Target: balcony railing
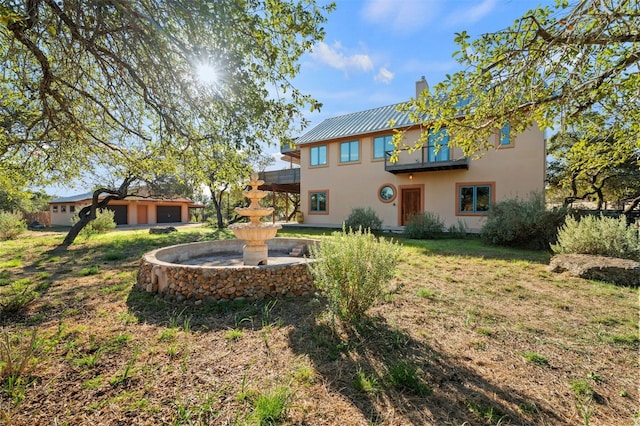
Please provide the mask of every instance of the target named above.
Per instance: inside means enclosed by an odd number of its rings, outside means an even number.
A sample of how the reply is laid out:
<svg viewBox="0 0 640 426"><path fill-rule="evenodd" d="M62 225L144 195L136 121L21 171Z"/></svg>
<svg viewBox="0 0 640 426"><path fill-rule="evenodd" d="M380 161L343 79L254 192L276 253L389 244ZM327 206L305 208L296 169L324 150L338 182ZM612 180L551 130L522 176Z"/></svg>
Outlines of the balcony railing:
<svg viewBox="0 0 640 426"><path fill-rule="evenodd" d="M468 169L469 165L468 158L454 159L449 159L449 152L448 148L442 148L447 150L434 153L434 146L426 146L410 152L407 148L402 150L398 153L398 158L396 162L391 162L390 158L393 152L388 150L385 154L385 171L395 174L406 173L424 172L457 169Z"/></svg>
<svg viewBox="0 0 640 426"><path fill-rule="evenodd" d="M265 185L278 184L289 184L300 183L300 168L293 168L291 169L287 169L272 171L268 171L259 173L260 179L265 181Z"/></svg>

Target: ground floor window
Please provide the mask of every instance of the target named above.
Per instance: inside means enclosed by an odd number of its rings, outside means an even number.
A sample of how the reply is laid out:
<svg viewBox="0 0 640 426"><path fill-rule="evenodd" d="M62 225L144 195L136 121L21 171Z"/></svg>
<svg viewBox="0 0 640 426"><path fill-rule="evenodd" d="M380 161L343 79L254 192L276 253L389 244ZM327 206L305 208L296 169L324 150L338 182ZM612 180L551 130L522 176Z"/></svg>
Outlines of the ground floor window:
<svg viewBox="0 0 640 426"><path fill-rule="evenodd" d="M328 213L328 191L315 191L309 193L310 207L309 209L310 213Z"/></svg>
<svg viewBox="0 0 640 426"><path fill-rule="evenodd" d="M494 199L494 183L475 183L471 184L457 184L457 214L487 214Z"/></svg>

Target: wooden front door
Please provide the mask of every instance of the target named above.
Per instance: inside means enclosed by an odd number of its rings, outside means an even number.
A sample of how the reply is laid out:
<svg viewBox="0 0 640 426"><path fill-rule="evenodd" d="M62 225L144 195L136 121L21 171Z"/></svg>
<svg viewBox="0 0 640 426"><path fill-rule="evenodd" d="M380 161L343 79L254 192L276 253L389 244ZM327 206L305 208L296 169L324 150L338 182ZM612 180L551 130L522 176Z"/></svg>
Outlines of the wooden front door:
<svg viewBox="0 0 640 426"><path fill-rule="evenodd" d="M422 212L421 192L420 188L401 188L401 216L402 220L401 225L407 225L412 215Z"/></svg>
<svg viewBox="0 0 640 426"><path fill-rule="evenodd" d="M138 218L137 223L140 224L148 224L148 213L147 206L145 205L139 205L137 211Z"/></svg>

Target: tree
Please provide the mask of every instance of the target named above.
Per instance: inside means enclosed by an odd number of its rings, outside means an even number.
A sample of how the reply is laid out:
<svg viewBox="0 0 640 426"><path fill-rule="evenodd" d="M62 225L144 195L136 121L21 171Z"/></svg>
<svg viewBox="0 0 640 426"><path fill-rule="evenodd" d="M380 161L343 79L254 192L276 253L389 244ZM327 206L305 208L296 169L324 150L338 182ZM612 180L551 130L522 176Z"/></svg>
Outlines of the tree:
<svg viewBox="0 0 640 426"><path fill-rule="evenodd" d="M622 145L628 147L624 155L614 155L616 142L612 137L603 138L596 135L592 137L576 132L569 132L555 134L549 141L548 152L551 158L547 170L549 190L563 195L563 205L569 205L578 200L584 200L588 198L595 198L597 202L596 208L601 211L606 201L615 202L620 205L622 200L640 195L640 169L638 169L638 155L634 151L631 145Z"/></svg>
<svg viewBox="0 0 640 426"><path fill-rule="evenodd" d="M106 159L136 174L158 159L171 162L190 150L198 152L221 129L221 125L237 117L247 117L256 140L289 140L292 123L306 124L300 113L303 108L319 106L315 100L296 89L289 81L299 72L298 59L325 35L321 26L334 6L317 6L315 0L218 0L214 2L191 0L140 0L135 2L91 0L6 0L0 6L0 185L16 182L33 184L72 179L98 166ZM205 70L218 76L215 83L204 83L197 70ZM140 151L150 154L142 167L131 154Z"/></svg>
<svg viewBox="0 0 640 426"><path fill-rule="evenodd" d="M460 49L453 54L464 68L414 99L399 108L409 113L415 123L437 130L446 127L451 137L451 144L462 148L466 156L479 155L491 146L489 137L509 125L510 132L519 133L535 122L546 128L560 127L565 130L575 124L586 125L585 116L595 112L607 118L598 130L602 141L612 137L612 156L622 155L630 145L640 148L640 29L640 6L637 1L619 0L581 0L570 8L567 0L558 0L555 8L548 7L531 10L505 30L484 35L471 42L467 31L457 34L455 40ZM426 143L426 136L418 144ZM396 144L402 139L397 135Z"/></svg>
<svg viewBox="0 0 640 426"><path fill-rule="evenodd" d="M317 6L315 0L219 0L212 2L193 0L142 0L134 2L91 0L7 0L0 4L0 186L15 184L24 186L71 180L101 167L119 166L124 171L122 184L99 188L120 198L130 176L141 178L152 173L171 174L186 156L197 169L201 151L207 150L212 140L223 146L248 149L257 147L259 141L289 141L293 123L306 124L300 111L305 107L318 108L318 103L292 86L290 81L299 71L299 57L325 36L321 25L335 5ZM243 127L248 137L231 141L218 138L230 122ZM92 220L95 202L85 217ZM216 81L204 81L214 75Z"/></svg>

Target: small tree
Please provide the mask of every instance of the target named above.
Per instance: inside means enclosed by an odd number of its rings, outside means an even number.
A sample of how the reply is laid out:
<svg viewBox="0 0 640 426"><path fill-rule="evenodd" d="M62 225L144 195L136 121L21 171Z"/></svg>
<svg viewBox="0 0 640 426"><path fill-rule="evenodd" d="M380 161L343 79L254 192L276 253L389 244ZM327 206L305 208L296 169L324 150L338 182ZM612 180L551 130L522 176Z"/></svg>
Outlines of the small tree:
<svg viewBox="0 0 640 426"><path fill-rule="evenodd" d="M342 318L351 321L360 319L364 314L383 294L385 285L395 274L400 252L399 245L390 240L382 238L378 239L369 232L360 230L348 232L344 229L322 240L319 245L310 247L311 255L315 261L309 264L316 285L328 298L330 311Z"/></svg>

